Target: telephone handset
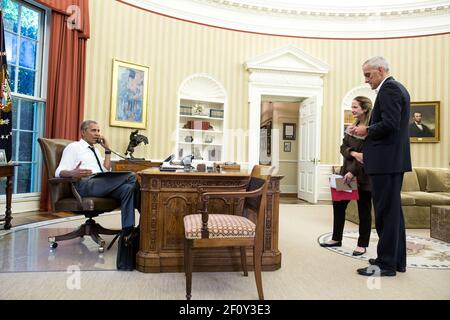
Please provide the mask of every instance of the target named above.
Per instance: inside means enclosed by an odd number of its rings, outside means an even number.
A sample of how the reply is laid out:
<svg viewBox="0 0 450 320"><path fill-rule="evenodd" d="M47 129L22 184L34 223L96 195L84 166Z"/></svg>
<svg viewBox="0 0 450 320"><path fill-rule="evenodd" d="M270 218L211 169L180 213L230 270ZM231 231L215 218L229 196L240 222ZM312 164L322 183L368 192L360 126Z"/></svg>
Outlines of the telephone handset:
<svg viewBox="0 0 450 320"><path fill-rule="evenodd" d="M192 163L193 158L194 160L194 155L188 155L184 157L183 157L181 161L181 162L184 166L188 166L190 167Z"/></svg>
<svg viewBox="0 0 450 320"><path fill-rule="evenodd" d="M101 144L103 143L103 139L96 139L96 143Z"/></svg>
<svg viewBox="0 0 450 320"><path fill-rule="evenodd" d="M172 154L169 156L164 160L162 161L165 162L171 162L174 158L175 156L176 155Z"/></svg>

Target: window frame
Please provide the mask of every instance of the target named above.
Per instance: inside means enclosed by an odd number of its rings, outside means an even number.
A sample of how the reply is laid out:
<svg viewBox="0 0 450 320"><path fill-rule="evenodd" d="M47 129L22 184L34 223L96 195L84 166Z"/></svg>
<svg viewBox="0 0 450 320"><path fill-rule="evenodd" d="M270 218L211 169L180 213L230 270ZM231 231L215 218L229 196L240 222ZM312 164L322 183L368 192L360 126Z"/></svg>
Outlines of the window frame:
<svg viewBox="0 0 450 320"><path fill-rule="evenodd" d="M15 163L28 163L32 165L30 183L32 183L37 191L25 193L17 193L18 166L15 170L13 188L13 199L20 200L17 202L36 200L40 200L42 177L42 155L37 142L37 138L43 136L45 128L45 118L48 71L48 62L51 25L51 10L48 8L31 0L12 0L20 5L19 13L17 34L18 38L17 51L16 72L15 77L16 91L18 88L18 76L20 65L20 40L22 37L29 38L21 35L20 25L21 15L21 11L23 7L40 12L39 30L39 34L36 40L36 58L35 73L34 94L33 96L15 92L11 92L12 98L20 99L38 103L43 103L44 105L41 111L34 114L33 121L33 138L32 157L30 161L19 161L18 156L18 144L13 151L15 155ZM16 122L17 128L13 128L13 133L20 131L20 123ZM0 195L0 203L4 203L6 199L6 195Z"/></svg>

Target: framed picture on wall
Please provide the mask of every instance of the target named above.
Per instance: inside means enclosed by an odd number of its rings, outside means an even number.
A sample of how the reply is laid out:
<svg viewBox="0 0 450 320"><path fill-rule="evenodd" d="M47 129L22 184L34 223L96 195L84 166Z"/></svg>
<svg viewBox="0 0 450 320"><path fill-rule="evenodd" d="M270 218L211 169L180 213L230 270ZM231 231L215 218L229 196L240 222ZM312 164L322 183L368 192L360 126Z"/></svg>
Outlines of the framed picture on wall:
<svg viewBox="0 0 450 320"><path fill-rule="evenodd" d="M110 125L115 126L131 128L145 129L147 117L148 91L149 68L144 66L113 59L112 88L112 92L110 114Z"/></svg>
<svg viewBox="0 0 450 320"><path fill-rule="evenodd" d="M431 101L429 102L411 102L410 115L409 126L410 142L439 142L440 136L439 132L440 130L440 101Z"/></svg>
<svg viewBox="0 0 450 320"><path fill-rule="evenodd" d="M284 152L291 152L291 142L284 142Z"/></svg>
<svg viewBox="0 0 450 320"><path fill-rule="evenodd" d="M283 140L295 140L296 126L296 124L294 123L283 123Z"/></svg>

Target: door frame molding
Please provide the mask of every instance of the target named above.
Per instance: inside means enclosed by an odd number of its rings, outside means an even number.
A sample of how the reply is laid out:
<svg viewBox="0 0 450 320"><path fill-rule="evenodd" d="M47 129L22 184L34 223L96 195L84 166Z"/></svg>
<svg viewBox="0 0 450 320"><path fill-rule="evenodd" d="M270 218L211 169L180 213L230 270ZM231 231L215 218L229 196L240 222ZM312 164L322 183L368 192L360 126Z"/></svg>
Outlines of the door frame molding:
<svg viewBox="0 0 450 320"><path fill-rule="evenodd" d="M260 128L261 106L262 96L269 95L292 97L309 98L315 95L319 114L322 115L323 95L323 76L328 73L329 68L327 64L310 55L298 48L292 46L288 46L264 54L254 58L246 62L245 66L249 73L249 95L248 99L249 115L248 148L248 162L250 167L259 163L259 159L260 139L259 140ZM320 150L320 134L321 120L317 126L318 135L317 143L318 150ZM276 162L276 156L272 159Z"/></svg>

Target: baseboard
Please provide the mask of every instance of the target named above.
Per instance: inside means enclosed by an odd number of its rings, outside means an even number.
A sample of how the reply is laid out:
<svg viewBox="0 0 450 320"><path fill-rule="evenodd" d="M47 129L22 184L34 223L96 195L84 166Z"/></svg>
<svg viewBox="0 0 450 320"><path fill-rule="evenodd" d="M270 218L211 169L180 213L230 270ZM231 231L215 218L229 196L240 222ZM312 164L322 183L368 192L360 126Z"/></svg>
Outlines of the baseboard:
<svg viewBox="0 0 450 320"><path fill-rule="evenodd" d="M285 193L289 194L290 193L297 194L297 185L280 185L280 191L283 195Z"/></svg>
<svg viewBox="0 0 450 320"><path fill-rule="evenodd" d="M25 197L18 195L13 195L12 198L11 210L13 215L16 213L28 212L33 211L39 211L40 207L40 195L36 195ZM6 201L4 197L0 201L0 214L4 214L6 207Z"/></svg>

